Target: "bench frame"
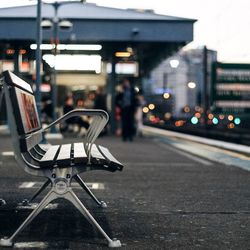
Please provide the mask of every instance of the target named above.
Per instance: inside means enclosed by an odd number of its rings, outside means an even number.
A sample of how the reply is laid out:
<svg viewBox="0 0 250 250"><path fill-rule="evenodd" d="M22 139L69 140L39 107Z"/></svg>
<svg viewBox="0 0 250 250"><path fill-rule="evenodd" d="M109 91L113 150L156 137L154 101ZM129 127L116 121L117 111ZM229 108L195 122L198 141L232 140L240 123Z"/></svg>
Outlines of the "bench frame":
<svg viewBox="0 0 250 250"><path fill-rule="evenodd" d="M15 238L45 207L53 201L59 198L65 199L72 203L80 212L104 237L107 241L109 247L121 247L121 243L119 240L110 238L82 203L71 188L71 184L73 180L76 180L81 186L97 203L103 207L105 207L105 203L99 201L93 194L79 176L79 173L94 169L104 169L99 166L91 163L91 150L94 142L108 121L108 114L102 110L79 110L81 109L74 110L59 118L44 129L40 129L30 133L30 137L20 138L14 114L15 111L12 103L10 91L11 87L7 82L5 77L3 84L3 91L6 102L8 117L8 122L13 142L15 157L19 165L28 173L32 175L44 177L48 179L33 197L33 199L38 195L51 183L51 189L38 205L27 218L9 238L4 238L0 239L0 246L12 246ZM92 116L93 120L87 132L86 139L84 145L88 158L88 162L84 167L79 165L60 168L40 168L35 164L31 161L37 158L28 151L26 152L20 148L20 143L21 139L31 139L31 143L33 146L42 139L41 136L45 131L58 124L72 117L83 115ZM37 151L42 150L37 143Z"/></svg>

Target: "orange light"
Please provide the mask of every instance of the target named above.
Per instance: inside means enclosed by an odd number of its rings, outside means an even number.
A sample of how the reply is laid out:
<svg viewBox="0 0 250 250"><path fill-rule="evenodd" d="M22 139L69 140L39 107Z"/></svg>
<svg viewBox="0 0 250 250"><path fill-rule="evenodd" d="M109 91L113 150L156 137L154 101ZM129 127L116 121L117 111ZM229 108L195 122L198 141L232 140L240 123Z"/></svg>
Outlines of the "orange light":
<svg viewBox="0 0 250 250"><path fill-rule="evenodd" d="M229 115L228 118L229 121L233 121L234 118L233 115Z"/></svg>
<svg viewBox="0 0 250 250"><path fill-rule="evenodd" d="M185 123L185 121L181 120L179 120L175 122L175 126L178 127L180 127L184 125Z"/></svg>
<svg viewBox="0 0 250 250"><path fill-rule="evenodd" d="M198 111L196 114L195 112L195 117L200 118L201 116L201 115Z"/></svg>
<svg viewBox="0 0 250 250"><path fill-rule="evenodd" d="M232 123L230 123L226 126L230 129L236 128L234 127L236 126Z"/></svg>
<svg viewBox="0 0 250 250"><path fill-rule="evenodd" d="M131 55L131 53L129 52L116 52L115 55L117 57L130 57Z"/></svg>
<svg viewBox="0 0 250 250"><path fill-rule="evenodd" d="M148 107L144 107L143 110L144 113L148 113L149 112L149 108Z"/></svg>
<svg viewBox="0 0 250 250"><path fill-rule="evenodd" d="M184 110L185 113L189 113L190 111L190 109L187 105L186 107L185 105Z"/></svg>
<svg viewBox="0 0 250 250"><path fill-rule="evenodd" d="M148 108L151 110L155 109L155 105L154 104L150 104L149 103Z"/></svg>
<svg viewBox="0 0 250 250"><path fill-rule="evenodd" d="M13 55L15 52L15 50L13 49L7 49L6 52L7 55Z"/></svg>
<svg viewBox="0 0 250 250"><path fill-rule="evenodd" d="M149 118L149 119L152 123L155 119L155 116L151 115Z"/></svg>
<svg viewBox="0 0 250 250"><path fill-rule="evenodd" d="M21 55L26 54L27 51L25 49L21 49L20 51L19 49L19 52Z"/></svg>
<svg viewBox="0 0 250 250"><path fill-rule="evenodd" d="M209 114L208 117L208 119L212 120L214 117L214 115L213 114Z"/></svg>

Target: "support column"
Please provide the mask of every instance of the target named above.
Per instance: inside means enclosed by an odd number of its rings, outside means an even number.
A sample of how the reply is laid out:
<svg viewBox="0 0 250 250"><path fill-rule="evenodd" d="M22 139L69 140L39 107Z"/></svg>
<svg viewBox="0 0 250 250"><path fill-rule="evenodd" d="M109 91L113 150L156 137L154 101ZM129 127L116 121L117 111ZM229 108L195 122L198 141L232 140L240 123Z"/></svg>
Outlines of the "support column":
<svg viewBox="0 0 250 250"><path fill-rule="evenodd" d="M14 49L15 50L14 55L14 73L19 76L19 72L20 74L19 69L20 58L19 55L19 47L17 46L15 46Z"/></svg>
<svg viewBox="0 0 250 250"><path fill-rule="evenodd" d="M36 22L37 27L36 34L36 42L37 46L36 53L36 90L35 95L37 106L38 113L41 118L41 94L40 90L41 80L41 50L40 46L42 41L42 37L41 20L41 0L38 0L37 5L37 18Z"/></svg>
<svg viewBox="0 0 250 250"><path fill-rule="evenodd" d="M116 128L115 111L115 100L116 90L115 92L116 84L116 74L115 70L116 60L115 55L113 50L112 55L111 62L112 66L111 67L112 69L110 81L110 85L111 103L110 121L111 131L112 132L110 133L115 134Z"/></svg>

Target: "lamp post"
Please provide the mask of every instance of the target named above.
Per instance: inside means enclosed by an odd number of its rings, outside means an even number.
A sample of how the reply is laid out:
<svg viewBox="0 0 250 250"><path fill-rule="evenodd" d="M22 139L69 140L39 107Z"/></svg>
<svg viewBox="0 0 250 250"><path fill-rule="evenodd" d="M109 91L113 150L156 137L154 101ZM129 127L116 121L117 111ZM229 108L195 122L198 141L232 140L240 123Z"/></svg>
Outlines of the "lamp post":
<svg viewBox="0 0 250 250"><path fill-rule="evenodd" d="M38 0L37 4L37 8L36 31L36 41L37 45L36 54L36 89L35 93L37 104L37 108L39 116L41 116L41 95L40 91L41 79L41 71L40 73L41 65L41 49L40 47L42 39L41 19L41 0Z"/></svg>
<svg viewBox="0 0 250 250"><path fill-rule="evenodd" d="M58 30L59 27L61 23L58 17L58 10L62 5L76 3L84 3L85 1L86 0L82 0L78 1L60 2L55 1L55 2L50 5L53 6L54 10L54 16L52 20L53 32L53 37L52 41L54 45L53 51L54 59L54 64L52 78L52 109L53 111L52 116L53 120L56 120L57 118L57 114L56 110L57 104L57 80L56 63L57 49L59 41ZM57 131L55 127L52 127L51 130L52 133L56 133ZM69 28L73 25L66 27ZM66 23L69 24L69 22Z"/></svg>

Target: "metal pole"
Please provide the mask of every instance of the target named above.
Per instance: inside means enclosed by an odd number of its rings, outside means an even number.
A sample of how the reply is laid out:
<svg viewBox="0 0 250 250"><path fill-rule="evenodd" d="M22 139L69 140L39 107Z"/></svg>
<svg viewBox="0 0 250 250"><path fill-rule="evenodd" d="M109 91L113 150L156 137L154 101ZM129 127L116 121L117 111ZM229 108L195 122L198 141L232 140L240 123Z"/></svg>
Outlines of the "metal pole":
<svg viewBox="0 0 250 250"><path fill-rule="evenodd" d="M36 23L37 27L36 34L36 42L37 46L36 53L36 89L35 94L37 106L37 108L39 116L41 116L41 94L40 90L41 80L41 71L40 73L41 67L41 50L40 46L42 41L42 37L41 18L41 0L38 0L37 5L37 18Z"/></svg>
<svg viewBox="0 0 250 250"><path fill-rule="evenodd" d="M208 127L207 121L208 123L208 88L207 69L207 48L208 47L204 46L203 55L203 74L204 90L204 117L205 127L206 131Z"/></svg>
<svg viewBox="0 0 250 250"><path fill-rule="evenodd" d="M114 51L112 51L112 55L111 62L112 66L111 79L110 83L111 83L110 89L111 97L111 111L110 116L111 133L114 134L115 134L116 128L115 111L115 96L116 78L116 74L115 70L116 60L114 53Z"/></svg>
<svg viewBox="0 0 250 250"><path fill-rule="evenodd" d="M56 2L52 4L54 8L55 12L53 20L53 38L54 48L53 52L54 56L54 65L52 79L52 98L53 116L53 117L54 122L57 118L57 114L56 110L57 106L57 81L56 62L57 51L58 39L58 10L59 6L60 6L58 2ZM51 130L52 133L56 133L57 131L58 130L54 127L52 127Z"/></svg>

